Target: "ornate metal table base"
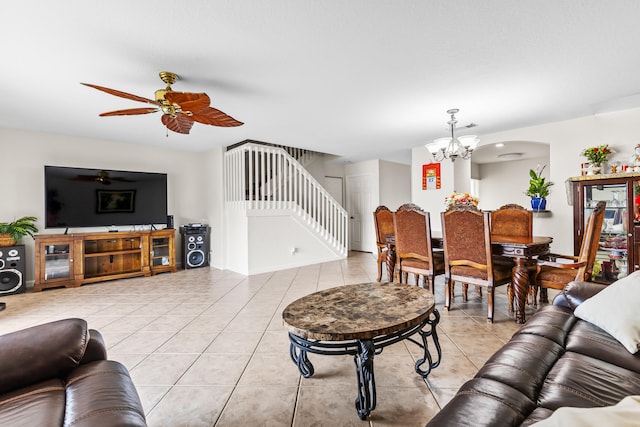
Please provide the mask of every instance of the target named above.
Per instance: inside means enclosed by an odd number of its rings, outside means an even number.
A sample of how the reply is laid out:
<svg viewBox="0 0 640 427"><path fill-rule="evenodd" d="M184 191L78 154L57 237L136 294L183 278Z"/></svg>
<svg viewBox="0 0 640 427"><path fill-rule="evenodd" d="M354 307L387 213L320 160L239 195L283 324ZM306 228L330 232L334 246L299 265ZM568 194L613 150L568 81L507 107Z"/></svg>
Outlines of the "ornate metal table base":
<svg viewBox="0 0 640 427"><path fill-rule="evenodd" d="M310 378L314 373L314 368L307 356L308 352L324 355L353 355L355 364L358 389L358 393L355 403L356 411L360 419L364 421L376 406L376 391L374 371L374 356L381 353L384 347L398 342L407 339L424 349L423 357L415 362L415 370L422 378L426 379L430 372L440 364L442 354L436 330L440 317L439 312L434 309L427 319L419 325L387 335L383 335L369 340L331 341L306 340L289 332L291 358L304 378ZM428 346L428 337L431 337L438 357L434 360ZM421 343L411 337L416 333L420 334Z"/></svg>

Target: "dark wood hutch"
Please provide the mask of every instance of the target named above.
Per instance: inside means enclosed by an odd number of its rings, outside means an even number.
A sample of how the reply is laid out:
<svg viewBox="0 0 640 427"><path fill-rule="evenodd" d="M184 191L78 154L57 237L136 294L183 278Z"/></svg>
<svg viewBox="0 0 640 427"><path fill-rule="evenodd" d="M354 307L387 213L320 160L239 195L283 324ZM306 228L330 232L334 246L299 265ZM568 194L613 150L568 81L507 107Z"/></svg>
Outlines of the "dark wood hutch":
<svg viewBox="0 0 640 427"><path fill-rule="evenodd" d="M599 200L603 200L607 202L605 217L598 253L596 260L601 270L593 280L604 282L611 282L632 272L640 269L640 173L623 173L619 174L589 175L570 178L574 217L574 254L579 253L585 221Z"/></svg>

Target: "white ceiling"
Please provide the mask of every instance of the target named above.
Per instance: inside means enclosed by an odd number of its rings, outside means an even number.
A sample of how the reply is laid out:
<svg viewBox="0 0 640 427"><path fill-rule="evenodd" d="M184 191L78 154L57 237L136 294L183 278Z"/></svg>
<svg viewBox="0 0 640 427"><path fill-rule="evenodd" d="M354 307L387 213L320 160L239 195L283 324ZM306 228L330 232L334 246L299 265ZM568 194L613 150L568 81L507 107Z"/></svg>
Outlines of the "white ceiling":
<svg viewBox="0 0 640 427"><path fill-rule="evenodd" d="M410 148L447 134L447 108L460 108L459 124L477 123L474 133L483 134L621 109L640 106L639 0L549 0L545 1L479 0L438 1L434 0L196 0L180 2L164 0L92 0L24 0L3 3L0 36L2 41L0 127L27 129L85 137L200 151L249 139L306 148L342 156L351 161L376 158L407 161ZM219 128L195 123L190 135L167 133L158 113L141 116L97 117L100 112L146 106L80 85L87 82L151 98L155 90L164 86L157 73L167 70L181 75L173 90L208 93L214 106L246 124L237 128Z"/></svg>

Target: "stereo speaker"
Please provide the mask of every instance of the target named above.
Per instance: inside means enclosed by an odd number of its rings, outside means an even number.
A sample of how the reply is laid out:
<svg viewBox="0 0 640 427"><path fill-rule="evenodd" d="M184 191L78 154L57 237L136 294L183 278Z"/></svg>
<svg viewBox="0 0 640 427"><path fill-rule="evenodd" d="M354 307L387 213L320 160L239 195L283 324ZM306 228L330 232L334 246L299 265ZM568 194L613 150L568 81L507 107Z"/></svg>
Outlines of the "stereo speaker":
<svg viewBox="0 0 640 427"><path fill-rule="evenodd" d="M167 218L167 222L166 224L168 229L173 229L174 227L174 219L173 215L168 215Z"/></svg>
<svg viewBox="0 0 640 427"><path fill-rule="evenodd" d="M190 269L204 267L209 265L209 227L200 225L196 227L188 226L180 227L180 231L182 236L183 248L183 268Z"/></svg>
<svg viewBox="0 0 640 427"><path fill-rule="evenodd" d="M24 293L26 289L25 260L25 252L24 245L7 247L0 247L0 295L9 295L13 294Z"/></svg>

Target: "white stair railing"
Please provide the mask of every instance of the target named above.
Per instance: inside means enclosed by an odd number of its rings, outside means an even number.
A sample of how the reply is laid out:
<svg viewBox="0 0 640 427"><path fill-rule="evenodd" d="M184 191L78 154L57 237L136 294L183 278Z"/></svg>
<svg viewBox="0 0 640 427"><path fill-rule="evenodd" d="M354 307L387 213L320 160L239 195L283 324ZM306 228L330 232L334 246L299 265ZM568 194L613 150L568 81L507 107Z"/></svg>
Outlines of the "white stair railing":
<svg viewBox="0 0 640 427"><path fill-rule="evenodd" d="M225 199L227 203L243 209L288 209L298 216L322 237L325 241L342 255L347 255L348 236L347 232L348 218L346 211L315 179L301 164L282 148L248 143L225 152Z"/></svg>

